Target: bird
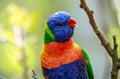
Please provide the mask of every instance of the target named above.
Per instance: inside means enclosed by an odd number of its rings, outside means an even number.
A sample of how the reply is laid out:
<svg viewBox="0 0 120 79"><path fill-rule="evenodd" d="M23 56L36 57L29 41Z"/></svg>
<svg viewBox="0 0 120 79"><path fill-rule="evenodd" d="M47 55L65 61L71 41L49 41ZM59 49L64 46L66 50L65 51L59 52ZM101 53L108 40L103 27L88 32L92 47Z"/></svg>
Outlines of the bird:
<svg viewBox="0 0 120 79"><path fill-rule="evenodd" d="M40 62L42 70L43 75L45 79L94 79L94 75L93 70L90 59L88 55L84 49L79 46L73 39L74 30L77 25L78 27L78 24L76 20L67 12L63 11L58 11L49 17L45 25L44 38L44 45L43 43L42 49L40 55Z"/></svg>

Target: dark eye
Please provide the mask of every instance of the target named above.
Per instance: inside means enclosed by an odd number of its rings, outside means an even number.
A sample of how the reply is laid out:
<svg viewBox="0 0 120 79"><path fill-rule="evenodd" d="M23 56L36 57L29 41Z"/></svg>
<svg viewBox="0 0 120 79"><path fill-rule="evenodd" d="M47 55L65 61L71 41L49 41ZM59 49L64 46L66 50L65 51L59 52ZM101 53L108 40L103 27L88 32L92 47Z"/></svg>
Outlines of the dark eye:
<svg viewBox="0 0 120 79"><path fill-rule="evenodd" d="M58 23L57 26L61 26L59 27L64 26L68 23L66 22L64 22L62 23Z"/></svg>
<svg viewBox="0 0 120 79"><path fill-rule="evenodd" d="M63 24L57 24L57 26L61 27L65 25Z"/></svg>

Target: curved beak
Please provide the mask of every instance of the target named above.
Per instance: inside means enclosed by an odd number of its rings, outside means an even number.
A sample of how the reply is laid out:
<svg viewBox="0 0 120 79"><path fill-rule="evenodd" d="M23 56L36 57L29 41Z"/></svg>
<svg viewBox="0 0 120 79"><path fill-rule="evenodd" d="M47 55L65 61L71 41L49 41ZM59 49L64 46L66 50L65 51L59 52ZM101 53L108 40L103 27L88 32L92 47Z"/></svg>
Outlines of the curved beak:
<svg viewBox="0 0 120 79"><path fill-rule="evenodd" d="M77 25L78 27L78 25L75 19L71 17L70 17L68 21L68 25L72 28L75 28Z"/></svg>

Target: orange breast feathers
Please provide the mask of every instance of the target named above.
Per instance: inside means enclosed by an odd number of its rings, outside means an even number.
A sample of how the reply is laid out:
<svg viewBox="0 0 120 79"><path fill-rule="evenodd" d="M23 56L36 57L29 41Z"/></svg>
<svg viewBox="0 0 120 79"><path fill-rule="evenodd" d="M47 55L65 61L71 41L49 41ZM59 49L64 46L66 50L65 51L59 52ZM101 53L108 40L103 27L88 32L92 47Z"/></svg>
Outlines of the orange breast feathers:
<svg viewBox="0 0 120 79"><path fill-rule="evenodd" d="M75 60L79 59L83 59L83 55L81 51L81 49L78 45L74 43L73 39L68 40L70 41L64 42L52 42L48 44L44 44L43 48L42 49L40 58L42 66L46 68L53 69L51 68L56 68L64 64L67 64L73 62Z"/></svg>

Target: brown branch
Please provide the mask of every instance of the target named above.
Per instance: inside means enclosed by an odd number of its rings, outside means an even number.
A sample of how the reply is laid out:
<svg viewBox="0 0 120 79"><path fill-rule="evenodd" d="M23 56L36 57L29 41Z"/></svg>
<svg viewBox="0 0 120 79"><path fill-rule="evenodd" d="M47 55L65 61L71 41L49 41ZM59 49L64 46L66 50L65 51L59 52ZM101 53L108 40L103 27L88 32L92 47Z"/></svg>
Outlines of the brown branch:
<svg viewBox="0 0 120 79"><path fill-rule="evenodd" d="M80 7L84 9L88 16L89 20L90 23L94 31L100 40L102 45L103 45L110 56L112 57L112 49L107 41L104 36L102 32L97 26L97 25L93 16L93 11L89 9L85 1L86 0L80 0L81 2L81 3Z"/></svg>
<svg viewBox="0 0 120 79"><path fill-rule="evenodd" d="M113 63L111 74L111 78L113 79L117 79L118 76L119 64L120 66L119 62L117 49L118 45L116 41L116 36L114 34L113 39L114 46L113 51L113 52L112 65Z"/></svg>
<svg viewBox="0 0 120 79"><path fill-rule="evenodd" d="M120 69L120 57L118 60L118 64L117 62L118 66L118 69Z"/></svg>
<svg viewBox="0 0 120 79"><path fill-rule="evenodd" d="M118 46L116 40L116 36L113 36L114 45L114 49L112 49L112 48L109 44L107 40L106 41L105 37L103 33L98 27L93 16L93 11L89 9L89 8L86 3L85 0L80 0L81 4L80 3L80 7L84 9L89 19L89 21L94 31L98 37L101 42L101 43L104 47L109 55L111 56L112 60L112 68L111 75L111 79L117 79L118 77L118 72L120 68L120 59L118 59L118 55L117 48Z"/></svg>

